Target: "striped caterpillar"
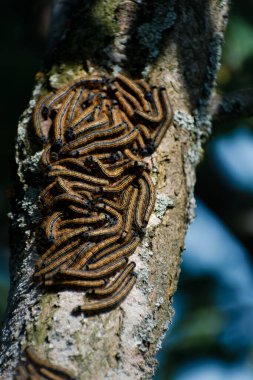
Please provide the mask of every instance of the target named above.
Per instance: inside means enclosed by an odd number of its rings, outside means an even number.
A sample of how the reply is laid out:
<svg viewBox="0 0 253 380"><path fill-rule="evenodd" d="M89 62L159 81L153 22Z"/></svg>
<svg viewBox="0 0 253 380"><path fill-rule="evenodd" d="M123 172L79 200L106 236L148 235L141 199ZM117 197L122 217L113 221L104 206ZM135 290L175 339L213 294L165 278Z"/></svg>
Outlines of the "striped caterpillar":
<svg viewBox="0 0 253 380"><path fill-rule="evenodd" d="M63 368L55 365L44 359L42 359L32 347L25 348L24 355L25 362L17 367L15 377L14 375L14 380L73 380L77 379L70 371Z"/></svg>
<svg viewBox="0 0 253 380"><path fill-rule="evenodd" d="M129 258L135 251L143 236L155 203L155 188L150 176L150 169L143 159L154 152L172 122L173 116L172 109L165 87L151 86L142 80L132 80L120 73L114 77L90 77L77 79L69 85L40 99L34 111L33 121L36 137L44 145L40 162L44 180L44 186L40 193L40 203L43 219L40 227L43 232L43 237L39 234L39 257L35 266L35 279L48 289L60 289L64 288L83 289L90 300L84 304L77 306L74 312L89 315L97 314L113 309L122 302L136 283L135 262L129 262ZM38 380L42 379L71 380L76 378L68 371L41 358L30 346L24 352L25 362L17 367L15 380L31 379Z"/></svg>
<svg viewBox="0 0 253 380"><path fill-rule="evenodd" d="M117 306L128 294L136 282L133 263L128 260L142 239L155 203L155 189L151 179L149 166L142 159L154 152L172 121L173 113L165 87L150 86L142 80L132 80L121 74L114 77L90 77L78 79L68 86L41 98L34 111L33 119L36 136L44 146L41 158L41 165L46 181L40 196L41 211L43 216L41 227L44 236L40 248L40 256L35 267L35 278L47 288L83 288L90 300L85 304L77 307L74 311L89 314L95 314L109 310Z"/></svg>

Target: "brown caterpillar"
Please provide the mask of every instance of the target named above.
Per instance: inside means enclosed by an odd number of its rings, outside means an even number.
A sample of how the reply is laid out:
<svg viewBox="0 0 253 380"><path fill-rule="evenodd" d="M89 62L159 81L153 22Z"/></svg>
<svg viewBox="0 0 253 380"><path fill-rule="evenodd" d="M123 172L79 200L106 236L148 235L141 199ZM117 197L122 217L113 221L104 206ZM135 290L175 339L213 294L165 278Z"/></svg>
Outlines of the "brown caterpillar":
<svg viewBox="0 0 253 380"><path fill-rule="evenodd" d="M40 257L36 264L35 278L48 288L79 288L86 291L90 301L74 310L91 315L115 308L127 295L135 284L134 263L126 263L140 242L153 209L155 200L155 189L150 176L150 169L142 159L154 152L172 121L173 115L172 108L165 88L148 85L145 81L129 79L121 73L113 77L90 77L77 79L69 85L40 99L35 109L33 118L35 134L44 146L41 162L45 180L40 196L43 219L41 226L44 233L44 240L38 246Z"/></svg>
<svg viewBox="0 0 253 380"><path fill-rule="evenodd" d="M14 380L31 380L29 379L38 380L75 380L76 378L70 371L63 368L55 365L46 360L41 358L35 351L32 347L27 347L24 351L24 362L16 368L15 374L14 376Z"/></svg>

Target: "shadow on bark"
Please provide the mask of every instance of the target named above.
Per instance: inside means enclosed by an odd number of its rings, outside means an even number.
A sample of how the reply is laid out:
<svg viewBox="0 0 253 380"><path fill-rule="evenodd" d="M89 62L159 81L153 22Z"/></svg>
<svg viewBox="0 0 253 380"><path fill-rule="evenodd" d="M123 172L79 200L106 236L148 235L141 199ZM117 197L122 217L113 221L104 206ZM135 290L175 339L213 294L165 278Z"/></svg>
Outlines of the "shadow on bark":
<svg viewBox="0 0 253 380"><path fill-rule="evenodd" d="M188 96L192 110L200 106L209 98L215 73L212 66L218 63L209 58L214 56L211 50L215 45L217 37L211 16L211 5L210 1L195 0L191 1L183 0L179 2L165 0L159 1L147 0L136 6L136 10L131 16L128 27L129 35L125 45L126 60L120 66L133 77L141 77L142 72L148 64L154 65L158 59L170 46L176 46L178 57L179 68ZM115 26L122 14L129 12L129 3L122 3L118 7L106 10L113 15L111 24L103 14L99 18L97 12L98 0L76 0L70 3L67 1L63 2L64 10L55 8L52 23L55 29L50 33L52 37L49 42L49 46L45 59L47 69L54 63L69 62L81 62L86 66L86 61L92 59L93 63L100 67L106 67L108 57L105 52L109 45L113 43L116 33Z"/></svg>

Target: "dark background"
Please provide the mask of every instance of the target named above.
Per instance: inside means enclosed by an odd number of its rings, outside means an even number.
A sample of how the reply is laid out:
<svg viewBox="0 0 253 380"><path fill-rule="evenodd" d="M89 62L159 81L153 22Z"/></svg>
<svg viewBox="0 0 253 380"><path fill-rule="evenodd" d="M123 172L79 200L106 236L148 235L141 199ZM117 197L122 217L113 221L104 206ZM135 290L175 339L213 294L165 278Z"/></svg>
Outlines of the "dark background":
<svg viewBox="0 0 253 380"><path fill-rule="evenodd" d="M173 324L164 341L162 349L158 355L160 365L154 380L253 380L253 289L252 248L253 225L253 119L244 119L216 127L208 145L205 158L198 168L198 177L196 189L198 217L189 229L178 291L173 301L176 312ZM11 169L13 164L15 138L18 118L27 106L34 83L34 75L41 69L48 29L50 1L38 1L18 0L1 5L0 35L2 38L0 68L1 81L0 170L0 320L4 317L8 288L8 200L14 192L10 178ZM221 68L218 77L218 91L222 93L243 88L253 87L253 0L233 0L229 23L225 38Z"/></svg>

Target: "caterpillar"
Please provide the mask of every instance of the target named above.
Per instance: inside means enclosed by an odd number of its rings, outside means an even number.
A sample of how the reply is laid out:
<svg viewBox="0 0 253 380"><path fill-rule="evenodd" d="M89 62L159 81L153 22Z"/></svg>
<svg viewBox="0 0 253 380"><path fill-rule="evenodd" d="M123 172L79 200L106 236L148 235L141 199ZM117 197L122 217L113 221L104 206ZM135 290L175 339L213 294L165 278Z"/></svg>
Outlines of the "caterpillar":
<svg viewBox="0 0 253 380"><path fill-rule="evenodd" d="M133 80L120 73L115 76L97 76L77 79L68 85L41 98L35 108L33 118L35 136L43 146L42 154L40 163L44 180L40 196L40 205L42 217L41 228L45 233L38 242L39 257L35 266L35 279L48 289L69 288L81 288L87 295L87 303L77 306L74 311L89 315L105 312L119 305L132 289L136 281L135 264L128 261L142 239L155 203L155 189L150 174L150 168L143 158L153 152L157 147L173 120L173 112L167 92L164 87L151 86L143 80Z"/></svg>
<svg viewBox="0 0 253 380"><path fill-rule="evenodd" d="M114 77L107 76L80 78L66 86L41 98L34 109L33 120L35 136L43 146L40 164L42 170L43 186L39 196L42 218L40 230L45 232L43 238L39 233L38 242L39 258L36 263L34 277L47 289L80 289L87 294L87 302L74 308L73 313L82 313L88 316L102 313L114 309L126 298L136 282L135 263L128 261L140 243L154 207L155 199L155 188L150 175L150 168L143 158L154 152L173 120L173 112L167 92L164 87L151 86L143 80L133 80L120 73ZM73 380L76 378L71 372L40 357L31 346L23 351L23 359L16 369L14 380L35 379Z"/></svg>
<svg viewBox="0 0 253 380"><path fill-rule="evenodd" d="M33 347L27 347L23 353L23 363L17 367L15 371L14 380L27 380L31 379L38 380L74 380L77 378L69 371L64 368L57 366L46 360L41 358L41 356L35 351Z"/></svg>

